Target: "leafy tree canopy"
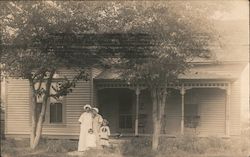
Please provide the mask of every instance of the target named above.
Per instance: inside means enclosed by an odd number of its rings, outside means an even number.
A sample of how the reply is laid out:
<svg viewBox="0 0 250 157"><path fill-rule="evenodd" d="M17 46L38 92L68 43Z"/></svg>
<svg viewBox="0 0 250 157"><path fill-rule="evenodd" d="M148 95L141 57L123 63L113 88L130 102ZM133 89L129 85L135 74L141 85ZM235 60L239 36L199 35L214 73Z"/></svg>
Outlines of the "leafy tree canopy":
<svg viewBox="0 0 250 157"><path fill-rule="evenodd" d="M50 96L50 89L55 72L62 67L84 69L70 81L66 78L64 82L60 86L55 97L69 93L77 80L82 79L88 80L88 74L86 69L95 65L102 66L117 66L125 71L124 76L128 81L137 83L142 81L150 88L154 106L153 113L154 121L156 125L154 137L158 137L160 128L158 124L164 111L166 90L161 91L161 87L166 87L168 83L176 79L179 74L184 72L189 66L190 61L196 58L207 58L211 57L210 45L218 41L218 34L213 27L210 16L217 10L221 10L225 7L217 3L193 1L176 2L172 1L160 2L94 2L86 1L82 2L74 1L31 1L27 2L21 1L6 2L2 1L0 6L1 42L1 67L6 75L16 76L29 79L33 93L32 108L33 106L31 137L31 145L33 149L38 143L42 130L42 124L46 109L47 101ZM40 115L37 121L35 113L37 100L36 96L43 91L43 103ZM46 83L46 89L42 90L41 85L44 80Z"/></svg>

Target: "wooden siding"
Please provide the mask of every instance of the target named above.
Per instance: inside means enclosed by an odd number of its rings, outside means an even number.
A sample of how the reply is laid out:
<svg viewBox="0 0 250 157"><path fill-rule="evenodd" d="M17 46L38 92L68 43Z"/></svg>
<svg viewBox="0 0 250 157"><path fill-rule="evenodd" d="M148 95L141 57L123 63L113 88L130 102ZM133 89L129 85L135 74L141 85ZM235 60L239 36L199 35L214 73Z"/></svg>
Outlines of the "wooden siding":
<svg viewBox="0 0 250 157"><path fill-rule="evenodd" d="M80 130L80 126L78 122L78 118L79 118L83 110L83 106L86 104L91 104L91 81L78 81L75 88L73 88L73 92L67 95L65 99L65 103L63 104L65 108L65 115L66 123L64 124L45 124L43 130L43 134L48 135L78 135ZM62 77L67 76L65 77L72 78L76 73L76 71L73 71L69 69L64 69L60 71L59 72L59 76ZM48 111L47 114L49 114Z"/></svg>
<svg viewBox="0 0 250 157"><path fill-rule="evenodd" d="M241 119L242 127L240 128L245 129L249 126L250 115L249 115L250 113L249 106L250 108L249 103L249 95L250 97L249 90L250 85L249 82L249 64L247 64L247 65L243 71L241 75L241 81L240 79L241 83Z"/></svg>
<svg viewBox="0 0 250 157"><path fill-rule="evenodd" d="M194 102L199 104L200 124L196 131L200 135L212 135L225 136L225 97L226 99L225 91L220 89L205 89L192 89L187 91L185 95L185 103L188 104ZM6 117L6 134L12 135L19 134L29 134L30 122L30 112L29 108L30 98L29 84L27 80L10 79L6 89L7 94ZM65 104L64 102L66 120L64 124L44 124L43 133L45 135L71 135L78 136L79 132L79 126L78 119L85 104L93 102L93 104L97 104L95 94L97 92L94 88L92 91L93 84L89 81L79 81L76 86L70 94L65 97ZM165 132L168 134L180 134L181 118L181 97L179 91L175 90L175 95L168 100L166 111L166 125ZM230 135L240 135L240 115L241 111L240 104L240 80L239 80L232 83L231 94L230 117ZM143 104L146 106L144 111L147 115L146 125L144 133L152 133L152 108L149 95L146 90L141 92L140 100L144 100ZM72 77L75 73L74 71L67 69L59 71L59 77L67 76ZM108 120L118 116L114 115L118 109L114 101L114 105L110 104L114 110L107 115ZM111 130L114 134L116 131L118 126L113 126ZM94 71L91 74L96 75L99 73ZM101 106L103 102L99 102ZM116 125L119 123L114 121ZM92 97L94 101L91 101Z"/></svg>
<svg viewBox="0 0 250 157"><path fill-rule="evenodd" d="M209 135L224 136L225 134L225 109L226 99L225 90L217 89L197 89L198 94L199 98L199 103L200 120L200 124L197 129L197 133L201 135L205 135L205 136Z"/></svg>
<svg viewBox="0 0 250 157"><path fill-rule="evenodd" d="M199 135L203 136L214 135L223 136L225 133L225 91L218 89L192 89L186 91L185 98L185 107L188 107L188 104L198 104L198 114L200 117L200 122L197 128L193 132ZM181 118L181 97L179 91L175 91L173 95L169 97L166 108L166 123L165 130L167 134L180 134ZM191 132L189 131L193 129L185 128L184 131L186 133Z"/></svg>
<svg viewBox="0 0 250 157"><path fill-rule="evenodd" d="M27 80L8 79L8 85L6 90L7 92L6 118L6 134L12 135L15 134L29 134L30 126L30 107L29 109L30 97L29 84ZM78 119L83 110L83 106L88 103L90 105L91 101L90 91L91 87L90 81L79 81L76 86L76 88L73 88L73 92L66 96L64 103L65 111L65 116L66 122L63 124L51 124L45 123L43 129L43 134L48 135L79 135L79 126ZM76 72L68 69L64 69L58 72L59 78L66 76L69 78L74 78L72 77ZM47 109L46 116L47 117L50 115Z"/></svg>
<svg viewBox="0 0 250 157"><path fill-rule="evenodd" d="M229 129L230 128L229 132L231 136L238 135L240 135L240 117L241 111L240 90L240 80L236 80L238 81L233 82L231 87L230 104L230 125Z"/></svg>
<svg viewBox="0 0 250 157"><path fill-rule="evenodd" d="M9 79L7 83L6 93L7 93L6 117L6 124L5 133L8 134L25 134L29 133L30 127L29 128L30 119L29 104L30 100L29 95L30 94L29 83L27 80L11 79Z"/></svg>

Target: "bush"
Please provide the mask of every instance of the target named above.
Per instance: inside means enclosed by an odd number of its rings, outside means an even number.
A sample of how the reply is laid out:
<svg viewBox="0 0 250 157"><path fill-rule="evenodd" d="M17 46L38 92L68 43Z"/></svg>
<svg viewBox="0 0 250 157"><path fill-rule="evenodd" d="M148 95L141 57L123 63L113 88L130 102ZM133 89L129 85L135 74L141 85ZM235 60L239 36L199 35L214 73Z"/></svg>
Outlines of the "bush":
<svg viewBox="0 0 250 157"><path fill-rule="evenodd" d="M135 137L137 138L133 138L129 141L125 142L120 146L120 151L121 149L122 154L130 156L143 157L151 157L155 156L156 152L153 152L151 148L151 143L152 143L150 138L144 137Z"/></svg>
<svg viewBox="0 0 250 157"><path fill-rule="evenodd" d="M179 137L174 138L162 137L160 140L159 146L159 150L156 152L152 151L151 144L152 146L152 142L150 137L143 137L133 138L129 141L125 142L121 145L119 147L119 151L125 156L148 157L152 157L159 156L159 157L168 155L169 156L175 156L173 157L182 156L186 156L190 155L191 156L209 153L207 154L222 153L232 153L232 148L233 144L230 139L224 139L217 137L213 137L201 138L195 135L191 134L187 134ZM247 146L245 146L246 150Z"/></svg>
<svg viewBox="0 0 250 157"><path fill-rule="evenodd" d="M48 142L44 143L45 142L41 143L47 148L47 152L57 153L61 152L60 153L64 152L63 153L77 150L77 143L76 141L66 140L45 140Z"/></svg>
<svg viewBox="0 0 250 157"><path fill-rule="evenodd" d="M10 156L15 156L17 154L22 155L20 154L24 154L31 151L32 150L28 147L29 145L29 139L26 139L16 140L12 138L8 138L6 139L1 141L1 153L6 155L7 153Z"/></svg>
<svg viewBox="0 0 250 157"><path fill-rule="evenodd" d="M4 153L9 154L11 154L12 155L16 153L16 150L12 148L16 147L16 141L13 139L5 139L7 140L2 140L1 143L1 153L6 154Z"/></svg>
<svg viewBox="0 0 250 157"><path fill-rule="evenodd" d="M166 153L170 154L180 152L184 151L182 152L198 153L200 154L205 152L206 144L203 140L200 140L197 136L190 135L186 135L175 138L162 138L160 142L160 144L159 151L162 153Z"/></svg>
<svg viewBox="0 0 250 157"><path fill-rule="evenodd" d="M159 148L160 154L171 154L175 153L184 152L196 154L213 153L222 153L231 151L232 147L231 139L230 141L228 138L228 140L217 137L209 137L203 138L195 136L197 135L192 135L188 134L188 135L181 136L176 138L162 138L160 142L161 142Z"/></svg>
<svg viewBox="0 0 250 157"><path fill-rule="evenodd" d="M233 154L234 156L238 156L249 153L250 145L250 139L246 137L235 139L224 139L217 137L211 137L201 138L194 135L186 135L175 138L161 137L159 146L159 150L156 152L152 151L152 144L151 137L136 137L129 139L126 138L125 140L121 139L111 142L113 146L100 150L96 149L92 149L83 154L87 155L89 157L122 157L124 156L133 157L193 157L198 155L215 154ZM9 156L15 156L16 154L28 156L48 156L48 154L52 154L62 156L64 155L67 156L67 152L73 152L77 150L77 146L78 142L70 140L60 140L42 139L39 144L36 150L29 149L29 139L21 140L8 139L2 141L2 154L6 154Z"/></svg>

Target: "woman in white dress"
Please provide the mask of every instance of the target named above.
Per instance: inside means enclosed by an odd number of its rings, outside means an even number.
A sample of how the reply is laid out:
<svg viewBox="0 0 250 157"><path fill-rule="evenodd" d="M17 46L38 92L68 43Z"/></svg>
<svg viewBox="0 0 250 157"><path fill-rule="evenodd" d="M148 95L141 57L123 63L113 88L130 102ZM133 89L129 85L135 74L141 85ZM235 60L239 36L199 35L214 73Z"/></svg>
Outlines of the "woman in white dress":
<svg viewBox="0 0 250 157"><path fill-rule="evenodd" d="M93 115L91 111L91 106L87 104L84 107L84 111L81 115L78 121L81 123L80 130L80 134L78 146L78 151L85 151L87 150L91 147L95 147L96 146L95 143L96 143L95 139L93 135L93 125L92 127L93 119Z"/></svg>
<svg viewBox="0 0 250 157"><path fill-rule="evenodd" d="M101 146L99 144L99 134L101 125L103 121L103 119L101 115L97 113L99 112L98 108L92 108L93 116L93 133L95 134L96 140L96 145L97 147Z"/></svg>

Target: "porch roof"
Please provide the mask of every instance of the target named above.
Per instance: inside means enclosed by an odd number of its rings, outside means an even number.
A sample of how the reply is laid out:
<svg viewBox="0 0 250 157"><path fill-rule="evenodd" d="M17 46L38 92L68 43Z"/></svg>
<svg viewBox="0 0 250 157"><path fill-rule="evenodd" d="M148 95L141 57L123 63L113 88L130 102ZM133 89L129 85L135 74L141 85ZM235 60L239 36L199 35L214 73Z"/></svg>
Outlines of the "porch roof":
<svg viewBox="0 0 250 157"><path fill-rule="evenodd" d="M213 72L204 72L191 70L186 74L182 74L177 77L180 79L236 79L237 77L232 74L220 74ZM101 73L96 77L94 78L97 80L117 80L122 79L122 74L119 70L115 69L107 69Z"/></svg>
<svg viewBox="0 0 250 157"><path fill-rule="evenodd" d="M232 80L237 79L240 75L242 71L245 66L245 64L197 64L199 65L194 65L193 68L192 68L185 73L187 74L182 74L178 76L179 79L188 80L195 80L199 79L204 80ZM118 69L107 69L105 70L95 77L95 80L117 80L122 79L122 71Z"/></svg>

